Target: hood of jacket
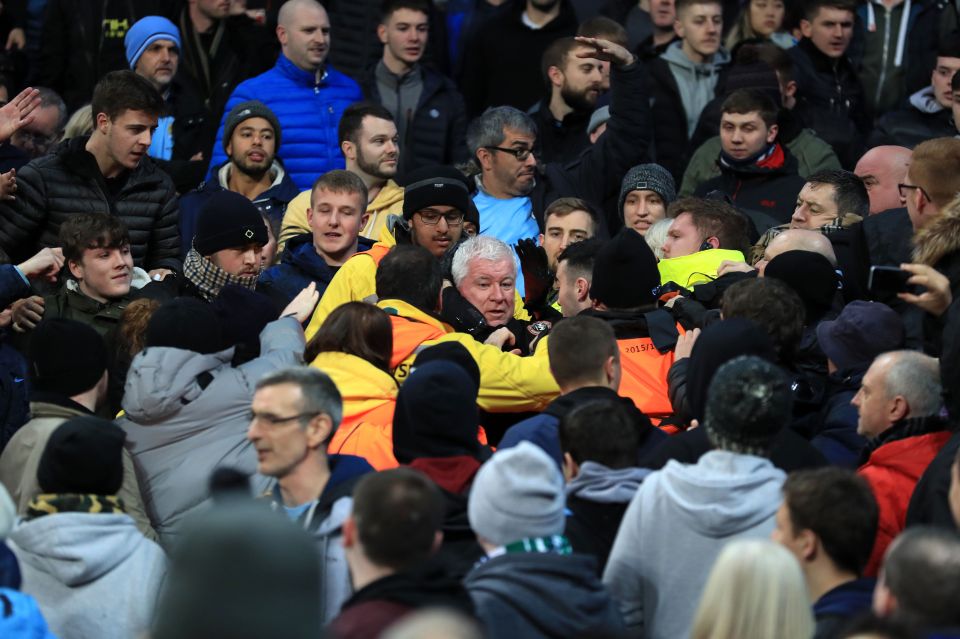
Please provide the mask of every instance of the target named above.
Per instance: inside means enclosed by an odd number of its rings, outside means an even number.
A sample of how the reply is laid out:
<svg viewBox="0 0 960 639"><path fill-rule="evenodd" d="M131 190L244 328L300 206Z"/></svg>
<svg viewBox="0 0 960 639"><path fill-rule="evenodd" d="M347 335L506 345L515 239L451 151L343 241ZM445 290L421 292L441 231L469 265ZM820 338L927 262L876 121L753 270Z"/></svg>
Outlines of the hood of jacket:
<svg viewBox="0 0 960 639"><path fill-rule="evenodd" d="M539 636L552 637L582 636L585 629L609 628L611 624L611 599L596 575L596 560L591 556L582 555L534 554L503 554L479 565L468 574L464 583L476 602L486 597L497 598L515 614L523 617L531 626L540 630Z"/></svg>
<svg viewBox="0 0 960 639"><path fill-rule="evenodd" d="M393 377L362 358L347 353L337 352L322 352L311 362L311 366L319 369L329 375L336 385L344 402L362 402L369 401L377 404L396 399L398 391L397 383Z"/></svg>
<svg viewBox="0 0 960 639"><path fill-rule="evenodd" d="M580 465L579 474L568 483L565 489L567 497L579 497L586 500L601 503L627 503L632 499L644 478L652 472L648 469L633 467L618 469L611 469L594 461L587 461Z"/></svg>
<svg viewBox="0 0 960 639"><path fill-rule="evenodd" d="M698 78L708 78L719 74L720 68L730 62L730 56L726 49L722 47L715 53L711 61L703 63L696 63L689 59L682 49L682 41L676 41L670 45L661 57L674 69L681 69L690 76L691 80Z"/></svg>
<svg viewBox="0 0 960 639"><path fill-rule="evenodd" d="M932 86L928 86L912 94L909 98L909 103L923 114L935 114L946 110L936 99L934 90Z"/></svg>
<svg viewBox="0 0 960 639"><path fill-rule="evenodd" d="M230 365L234 352L233 348L211 354L200 354L183 349L164 347L146 348L135 356L127 376L122 404L123 409L130 419L141 425L148 425L166 420L202 394L204 386L197 378L204 373L211 374L223 367Z"/></svg>
<svg viewBox="0 0 960 639"><path fill-rule="evenodd" d="M381 188L376 197L369 203L367 208L368 212L373 211L379 211L393 206L403 201L404 197L404 188L400 186L392 179L388 179L386 183Z"/></svg>
<svg viewBox="0 0 960 639"><path fill-rule="evenodd" d="M773 517L782 500L781 487L786 477L783 471L774 467L768 459L718 450L714 450L704 454L696 464L683 464L672 460L665 466L659 479L662 488L680 511L680 525L693 529L703 536L718 538L729 537L752 528Z"/></svg>
<svg viewBox="0 0 960 639"><path fill-rule="evenodd" d="M21 551L17 557L37 570L48 574L68 586L79 586L95 580L110 572L134 553L146 540L138 530L133 520L128 515L99 513L70 513L51 514L29 521L21 521L10 535L10 539Z"/></svg>

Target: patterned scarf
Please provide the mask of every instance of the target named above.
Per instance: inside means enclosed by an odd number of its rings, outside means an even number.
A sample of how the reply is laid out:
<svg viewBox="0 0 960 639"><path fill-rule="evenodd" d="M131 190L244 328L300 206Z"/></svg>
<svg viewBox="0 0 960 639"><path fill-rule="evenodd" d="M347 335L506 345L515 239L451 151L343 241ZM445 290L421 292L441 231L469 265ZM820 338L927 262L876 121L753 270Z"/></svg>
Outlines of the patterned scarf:
<svg viewBox="0 0 960 639"><path fill-rule="evenodd" d="M517 554L530 553L549 554L570 555L573 551L571 545L565 536L561 535L525 538L494 549L487 556L480 559L478 565L496 557L507 554Z"/></svg>
<svg viewBox="0 0 960 639"><path fill-rule="evenodd" d="M251 290L255 289L258 275L244 276L235 276L231 275L202 256L192 247L185 258L183 269L183 276L196 286L205 300L209 302L218 296L222 288L228 284L235 284Z"/></svg>
<svg viewBox="0 0 960 639"><path fill-rule="evenodd" d="M49 493L37 495L28 505L25 515L25 519L30 520L36 519L46 515L67 512L125 514L125 507L121 499L114 495L78 494L53 494Z"/></svg>

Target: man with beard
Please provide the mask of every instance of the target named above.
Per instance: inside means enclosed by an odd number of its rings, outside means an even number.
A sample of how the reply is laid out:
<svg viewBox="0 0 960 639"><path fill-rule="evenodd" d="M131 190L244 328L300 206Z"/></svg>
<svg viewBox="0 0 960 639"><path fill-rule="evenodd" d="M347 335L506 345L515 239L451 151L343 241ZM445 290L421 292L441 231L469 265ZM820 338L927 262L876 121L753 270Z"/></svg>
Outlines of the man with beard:
<svg viewBox="0 0 960 639"><path fill-rule="evenodd" d="M441 164L453 165L467 161L465 138L467 122L463 98L452 81L431 68L420 64L428 42L430 2L426 0L389 0L384 3L377 35L384 46L381 60L359 80L366 98L381 104L391 112L398 126L402 152L399 164L400 176L422 166Z"/></svg>
<svg viewBox="0 0 960 639"><path fill-rule="evenodd" d="M366 185L369 198L366 206L367 220L360 233L363 237L375 240L380 239L386 227L388 216L402 216L404 190L394 180L397 171L400 147L397 129L392 114L381 105L368 102L352 104L345 110L339 124L338 135L341 150L346 162L346 170L358 176ZM311 231L307 216L312 189L301 193L291 201L286 210L280 235L280 248L292 237Z"/></svg>
<svg viewBox="0 0 960 639"><path fill-rule="evenodd" d="M288 205L298 193L296 186L276 157L281 141L280 124L272 110L261 102L254 100L236 105L227 116L224 135L224 148L229 159L215 168L214 177L202 184L200 188L181 198L181 213L179 221L181 254L184 259L191 248L200 211L206 202L216 193L228 190L247 197L269 222L276 236Z"/></svg>
<svg viewBox="0 0 960 639"><path fill-rule="evenodd" d="M580 43L574 37L560 38L552 44L543 55L542 66L545 80L549 89L549 97L539 103L532 115L539 134L540 159L545 162L566 162L573 159L590 144L586 128L601 91L603 78L600 60L587 57L596 49Z"/></svg>

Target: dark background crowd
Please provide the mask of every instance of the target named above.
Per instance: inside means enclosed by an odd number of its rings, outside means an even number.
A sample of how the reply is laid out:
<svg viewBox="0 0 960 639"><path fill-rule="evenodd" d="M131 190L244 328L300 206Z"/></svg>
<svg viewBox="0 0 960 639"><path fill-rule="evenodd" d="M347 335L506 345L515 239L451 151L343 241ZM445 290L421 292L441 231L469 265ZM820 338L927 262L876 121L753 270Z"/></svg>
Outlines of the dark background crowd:
<svg viewBox="0 0 960 639"><path fill-rule="evenodd" d="M717 639L922 639L960 634L960 4L927 0L5 0L0 15L0 637L203 639L621 637Z"/></svg>

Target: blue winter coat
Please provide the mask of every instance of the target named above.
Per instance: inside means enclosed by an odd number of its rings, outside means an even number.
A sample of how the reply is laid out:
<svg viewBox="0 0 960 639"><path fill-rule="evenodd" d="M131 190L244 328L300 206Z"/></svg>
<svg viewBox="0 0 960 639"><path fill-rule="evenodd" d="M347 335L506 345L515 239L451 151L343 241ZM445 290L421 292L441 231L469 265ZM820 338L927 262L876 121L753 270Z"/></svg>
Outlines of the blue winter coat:
<svg viewBox="0 0 960 639"><path fill-rule="evenodd" d="M180 214L178 225L180 236L181 259L185 259L187 253L191 247L200 210L209 197L218 192L225 190L220 175L223 165L215 167L212 177L201 183L198 188L180 198ZM279 171L278 178L272 186L254 199L253 203L261 213L269 219L275 236L279 238L279 233L286 208L290 201L300 193L295 183L279 164L275 162L273 167Z"/></svg>
<svg viewBox="0 0 960 639"><path fill-rule="evenodd" d="M362 100L361 90L354 80L328 66L318 84L313 73L301 70L281 53L275 67L238 85L229 98L215 141L211 163L212 168L218 166L226 160L222 142L225 119L230 110L239 103L255 99L265 103L277 116L281 129L281 141L278 154L290 176L300 190L308 190L318 176L334 169L344 169L345 163L339 149L337 129L343 111L352 103Z"/></svg>
<svg viewBox="0 0 960 639"><path fill-rule="evenodd" d="M289 240L282 255L280 264L271 267L261 274L257 286L257 290L271 297L283 308L312 281L316 283L318 292L321 296L338 270L328 265L314 248L312 233L304 233ZM365 251L371 248L373 241L361 236L358 240L358 251Z"/></svg>

